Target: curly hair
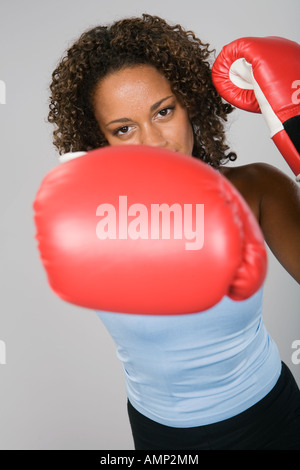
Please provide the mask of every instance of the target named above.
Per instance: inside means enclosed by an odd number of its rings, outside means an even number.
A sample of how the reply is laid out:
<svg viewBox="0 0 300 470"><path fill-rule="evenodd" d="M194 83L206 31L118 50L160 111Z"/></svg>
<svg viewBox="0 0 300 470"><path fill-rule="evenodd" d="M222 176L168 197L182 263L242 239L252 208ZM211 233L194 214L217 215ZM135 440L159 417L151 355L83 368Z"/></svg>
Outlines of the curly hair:
<svg viewBox="0 0 300 470"><path fill-rule="evenodd" d="M48 120L56 126L53 134L54 144L60 153L90 150L108 145L94 116L93 103L93 94L97 84L108 74L128 66L148 64L153 66L168 79L172 91L186 108L194 132L194 146L192 155L217 168L229 160L237 158L234 152L228 152L229 148L225 141L224 121L227 121L227 115L234 109L228 104L224 103L214 87L211 76L210 56L215 50L209 50L210 45L202 43L192 31L186 31L179 25L172 26L159 17L143 14L141 18L128 18L117 21L109 26L100 26L87 30L66 52L52 75L51 91Z"/></svg>

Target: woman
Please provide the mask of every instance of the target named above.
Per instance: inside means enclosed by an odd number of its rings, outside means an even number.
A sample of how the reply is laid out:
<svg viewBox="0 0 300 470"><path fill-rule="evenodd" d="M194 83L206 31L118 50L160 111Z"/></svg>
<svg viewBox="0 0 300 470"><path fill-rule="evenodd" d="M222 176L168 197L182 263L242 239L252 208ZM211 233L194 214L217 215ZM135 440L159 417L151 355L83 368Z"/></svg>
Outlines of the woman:
<svg viewBox="0 0 300 470"><path fill-rule="evenodd" d="M300 283L300 195L297 186L286 176L271 166L261 163L232 168L226 167L227 162L236 158L225 142L224 123L233 108L223 103L212 84L209 46L179 26L171 26L158 17L145 16L119 21L109 27L99 26L84 33L67 52L53 74L49 121L55 125L54 143L60 153L86 151L103 146L135 144L162 147L201 159L228 178L244 197L258 220L267 243L285 269ZM264 327L262 319L262 290L246 301L235 302L225 298L213 308L200 314L171 317L130 315L98 312L118 346L118 355L124 366L128 397L128 411L136 449L300 449L300 392L287 366L281 363L277 348Z"/></svg>

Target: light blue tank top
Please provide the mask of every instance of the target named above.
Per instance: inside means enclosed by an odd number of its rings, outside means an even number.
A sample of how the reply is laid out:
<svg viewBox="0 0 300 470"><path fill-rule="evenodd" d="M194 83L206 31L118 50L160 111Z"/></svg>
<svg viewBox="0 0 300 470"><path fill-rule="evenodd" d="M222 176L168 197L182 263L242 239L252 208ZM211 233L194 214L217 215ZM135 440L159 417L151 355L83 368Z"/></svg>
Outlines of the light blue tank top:
<svg viewBox="0 0 300 470"><path fill-rule="evenodd" d="M274 386L281 372L281 362L277 348L263 324L262 313L263 291L259 290L255 295L245 301L237 302L225 297L214 307L204 312L185 315L159 316L97 312L109 332L117 345L117 356L122 362L126 379L127 394L130 402L140 413L159 423L174 427L192 427L215 423L234 416L244 411L262 399Z"/></svg>

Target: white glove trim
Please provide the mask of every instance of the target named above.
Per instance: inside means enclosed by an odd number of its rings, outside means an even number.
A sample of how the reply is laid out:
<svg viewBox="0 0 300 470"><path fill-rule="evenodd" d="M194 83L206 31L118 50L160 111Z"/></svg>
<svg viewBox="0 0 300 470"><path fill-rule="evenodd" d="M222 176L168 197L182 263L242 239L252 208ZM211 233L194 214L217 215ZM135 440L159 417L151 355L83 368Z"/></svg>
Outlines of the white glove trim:
<svg viewBox="0 0 300 470"><path fill-rule="evenodd" d="M269 128L271 138L277 133L283 129L283 126L281 122L274 112L264 95L261 89L255 79L253 73L252 65L245 60L244 58L240 58L233 62L231 66L229 71L229 75L230 79L234 85L241 89L253 90L258 103L260 107L261 112Z"/></svg>
<svg viewBox="0 0 300 470"><path fill-rule="evenodd" d="M62 163L66 162L75 158L77 158L86 154L88 152L77 151L79 152L69 152L64 154L60 156L59 157L59 162Z"/></svg>

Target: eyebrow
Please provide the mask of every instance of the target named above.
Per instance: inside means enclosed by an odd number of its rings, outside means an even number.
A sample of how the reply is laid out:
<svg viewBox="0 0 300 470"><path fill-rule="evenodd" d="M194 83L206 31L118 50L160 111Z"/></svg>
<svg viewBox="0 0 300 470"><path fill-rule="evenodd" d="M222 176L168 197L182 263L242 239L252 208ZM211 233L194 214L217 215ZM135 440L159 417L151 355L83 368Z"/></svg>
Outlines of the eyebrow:
<svg viewBox="0 0 300 470"><path fill-rule="evenodd" d="M155 111L156 109L160 107L161 104L165 101L170 98L173 98L173 95L170 95L160 100L152 105L150 109L151 112ZM125 123L130 121L132 120L126 117L123 117L109 122L109 123L106 124L106 127L110 125L110 124L119 123Z"/></svg>

